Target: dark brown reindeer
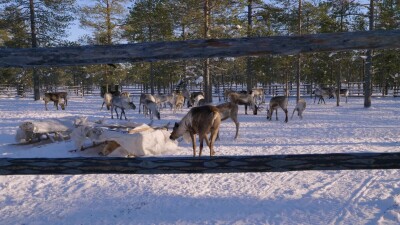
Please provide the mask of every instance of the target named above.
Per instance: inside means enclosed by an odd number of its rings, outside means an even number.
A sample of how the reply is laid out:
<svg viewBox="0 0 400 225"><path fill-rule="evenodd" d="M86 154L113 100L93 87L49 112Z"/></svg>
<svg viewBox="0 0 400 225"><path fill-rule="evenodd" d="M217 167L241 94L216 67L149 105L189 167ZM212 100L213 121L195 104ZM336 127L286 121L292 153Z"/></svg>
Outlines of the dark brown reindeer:
<svg viewBox="0 0 400 225"><path fill-rule="evenodd" d="M232 102L238 105L244 105L245 107L245 113L247 116L247 106L249 106L253 111L253 115L257 115L258 106L256 105L254 101L254 96L253 98L252 94L243 93L231 92L228 96L230 100L230 102Z"/></svg>
<svg viewBox="0 0 400 225"><path fill-rule="evenodd" d="M239 127L239 123L237 118L238 114L238 105L232 102L227 102L216 106L218 109L221 116L221 121L223 121L229 118L231 118L234 123L235 123L236 127L236 133L234 139L237 139L238 137Z"/></svg>
<svg viewBox="0 0 400 225"><path fill-rule="evenodd" d="M272 97L270 101L268 110L267 111L267 120L271 120L272 119L272 115L274 110L276 111L276 120L278 120L277 113L277 109L280 107L284 111L286 116L285 121L287 124L288 120L288 112L287 108L288 102L288 98L285 96L274 96L276 97Z"/></svg>
<svg viewBox="0 0 400 225"><path fill-rule="evenodd" d="M189 134L192 142L193 150L193 156L196 157L196 140L195 135L198 134L200 144L199 157L201 156L203 147L203 140L205 140L207 145L210 150L210 157L215 154L214 149L214 145L219 129L221 121L221 117L218 108L210 105L201 106L192 108L182 119L179 123L176 123L170 136L170 140L175 140L180 137ZM207 136L210 132L210 137L208 138Z"/></svg>

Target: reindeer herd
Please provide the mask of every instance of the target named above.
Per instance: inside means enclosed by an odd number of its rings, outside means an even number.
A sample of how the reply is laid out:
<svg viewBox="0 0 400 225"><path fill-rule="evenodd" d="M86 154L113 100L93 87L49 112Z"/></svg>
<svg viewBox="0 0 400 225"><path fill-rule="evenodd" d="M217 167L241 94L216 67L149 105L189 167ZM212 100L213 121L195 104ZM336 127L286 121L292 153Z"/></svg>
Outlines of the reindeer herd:
<svg viewBox="0 0 400 225"><path fill-rule="evenodd" d="M188 112L173 128L170 139L174 140L182 136L188 141L192 141L193 151L193 156L196 156L196 140L195 136L199 135L200 150L198 155L201 157L203 146L204 139L210 150L210 157L215 154L213 145L219 136L219 129L221 122L229 118L235 123L236 129L234 139L237 139L239 135L238 106L243 104L247 116L247 108L251 109L255 116L260 109L260 105L266 102L263 88L255 88L249 93L245 91L236 91L228 89L224 90L224 98L226 102L215 106L208 104L205 100L203 92L190 92L185 89L181 91L170 94L158 94L154 95L142 93L139 100L139 113L143 113L145 117L161 119L160 111L164 108L170 107L174 114L182 110L186 102L187 108L192 107ZM133 102L132 98L128 92L120 93L105 93L100 111L106 105L107 110L110 110L112 120L114 111L118 119L122 119L122 115L127 120L125 110L135 110L136 106ZM285 114L285 118L284 122L288 123L288 97L284 96L275 96L270 99L266 112L267 112L266 120L272 120L274 110L276 119L278 121L278 108L282 109ZM334 95L344 96L347 100L349 93L347 89L336 90L333 88L318 88L313 91L315 104L318 97L318 104L325 103L325 98L334 98ZM58 104L64 110L67 103L67 92L57 92L55 93L46 93L43 99L45 102L45 109L48 110L47 105L48 101L53 101L58 111ZM303 113L306 108L306 100L300 99L297 103L293 111L291 119L296 111L301 120L303 117Z"/></svg>

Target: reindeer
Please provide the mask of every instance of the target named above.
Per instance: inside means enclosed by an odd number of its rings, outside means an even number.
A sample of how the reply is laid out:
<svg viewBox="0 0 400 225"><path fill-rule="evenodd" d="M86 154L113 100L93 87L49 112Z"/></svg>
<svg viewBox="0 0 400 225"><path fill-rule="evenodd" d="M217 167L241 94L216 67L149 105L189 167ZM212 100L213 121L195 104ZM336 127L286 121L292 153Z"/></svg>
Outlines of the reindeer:
<svg viewBox="0 0 400 225"><path fill-rule="evenodd" d="M221 116L221 121L223 121L229 118L231 118L234 123L235 123L236 127L236 133L234 139L237 139L238 137L239 127L239 123L237 118L238 114L238 105L232 102L227 102L216 106Z"/></svg>
<svg viewBox="0 0 400 225"><path fill-rule="evenodd" d="M166 107L166 104L170 105L171 109L173 108L173 104L174 96L173 94L157 94L159 95L154 95L154 97L156 100L157 105L159 105L159 107L160 111L164 103L164 107Z"/></svg>
<svg viewBox="0 0 400 225"><path fill-rule="evenodd" d="M231 93L236 92L234 90L230 89L224 89L223 96L224 94L224 100L227 101L228 101L229 95Z"/></svg>
<svg viewBox="0 0 400 225"><path fill-rule="evenodd" d="M131 102L129 98L118 96L116 96L112 98L111 105L111 119L113 119L113 111L115 110L116 115L117 113L117 119L118 117L117 107L121 109L120 119L122 120L122 115L124 115L126 121L127 119L125 112L125 109L131 109L135 110L136 108L136 107L133 102Z"/></svg>
<svg viewBox="0 0 400 225"><path fill-rule="evenodd" d="M303 112L306 108L306 101L303 99L299 99L299 100L296 105L296 106L293 111L291 118L292 120L295 111L298 111L298 116L301 118L299 119L303 119L302 112L303 114Z"/></svg>
<svg viewBox="0 0 400 225"><path fill-rule="evenodd" d="M253 95L254 99L254 100L257 104L257 100L261 101L260 102L260 103L264 103L265 101L264 89L262 88L253 88L251 94Z"/></svg>
<svg viewBox="0 0 400 225"><path fill-rule="evenodd" d="M229 95L230 102L232 102L238 105L245 105L245 113L247 116L247 106L249 105L250 107L253 111L253 115L257 115L258 106L255 104L253 96L251 94L243 93L231 92Z"/></svg>
<svg viewBox="0 0 400 225"><path fill-rule="evenodd" d="M207 145L210 150L210 157L215 154L214 149L214 145L219 129L221 121L221 117L218 108L210 105L206 105L192 108L182 119L179 123L176 123L170 136L170 140L175 140L181 136L187 137L189 134L191 139L193 148L193 157L197 156L196 155L196 142L195 135L198 134L200 144L199 157L201 156L203 147L203 140L205 140ZM210 133L210 137L208 139L207 134Z"/></svg>
<svg viewBox="0 0 400 225"><path fill-rule="evenodd" d="M48 110L47 105L49 101L53 101L54 102L54 106L59 110L58 105L60 105L62 110L65 110L65 106L67 105L67 92L55 92L53 93L45 93L43 99L45 103L45 109Z"/></svg>
<svg viewBox="0 0 400 225"><path fill-rule="evenodd" d="M173 113L175 114L177 109L178 109L182 110L184 103L184 99L185 99L183 95L181 94L176 94L174 95L173 106Z"/></svg>
<svg viewBox="0 0 400 225"><path fill-rule="evenodd" d="M340 89L339 91L339 95L345 97L346 101L345 99L346 104L348 102L349 90L347 89ZM335 93L336 97L338 97L338 91L336 88Z"/></svg>
<svg viewBox="0 0 400 225"><path fill-rule="evenodd" d="M285 113L286 116L285 119L286 124L288 121L288 112L287 108L288 102L288 98L285 96L274 96L276 97L272 97L269 104L269 108L267 111L267 120L271 120L272 119L272 115L274 110L276 111L276 120L278 120L277 113L277 111L278 107L282 108L282 109Z"/></svg>
<svg viewBox="0 0 400 225"><path fill-rule="evenodd" d="M324 96L331 98L333 97L333 89L331 88L316 88L313 92L313 93L315 96L314 100L314 104L315 104L316 98L319 97L318 104L323 101L324 103L325 104L326 104L324 98Z"/></svg>
<svg viewBox="0 0 400 225"><path fill-rule="evenodd" d="M193 106L195 102L195 98L199 95L205 96L204 95L204 93L202 92L192 92L190 95L189 101L188 103L188 107L189 107Z"/></svg>
<svg viewBox="0 0 400 225"><path fill-rule="evenodd" d="M106 105L108 111L109 109L110 111L112 99L113 95L110 93L105 93L104 96L103 102L102 106L100 110L102 110L104 105Z"/></svg>
<svg viewBox="0 0 400 225"><path fill-rule="evenodd" d="M145 104L144 106L145 102L146 99L151 101L156 102L156 100L153 95L149 94L144 94L143 92L140 96L139 105L139 113L140 115L141 106L142 104L143 109L143 113L146 113L144 112Z"/></svg>
<svg viewBox="0 0 400 225"><path fill-rule="evenodd" d="M105 104L107 108L107 110L110 110L111 106L111 104L113 96L119 96L123 97L128 98L130 97L130 93L128 92L121 92L121 94L118 90L117 92L109 93L109 92L104 94L103 102L102 106L100 110L102 110Z"/></svg>
<svg viewBox="0 0 400 225"><path fill-rule="evenodd" d="M154 113L159 121L160 119L160 113L157 108L157 104L155 102L148 99L145 99L144 105L144 109L145 117L149 114L150 115L150 119L153 120L154 115Z"/></svg>
<svg viewBox="0 0 400 225"><path fill-rule="evenodd" d="M194 103L193 105L194 107L201 106L200 104L205 105L205 100L203 95L200 94L198 95L194 98Z"/></svg>

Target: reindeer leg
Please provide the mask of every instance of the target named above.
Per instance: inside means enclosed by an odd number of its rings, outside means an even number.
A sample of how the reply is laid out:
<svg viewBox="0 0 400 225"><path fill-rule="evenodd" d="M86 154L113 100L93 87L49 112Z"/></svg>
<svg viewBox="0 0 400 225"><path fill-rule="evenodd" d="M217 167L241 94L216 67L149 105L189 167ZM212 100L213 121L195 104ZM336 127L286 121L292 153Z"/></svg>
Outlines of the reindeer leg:
<svg viewBox="0 0 400 225"><path fill-rule="evenodd" d="M204 135L199 134L199 139L200 145L199 149L200 148L199 152L199 156L200 158L202 153L203 147L203 143L204 139L206 139L206 143L208 143L207 137L206 134L205 135L206 137L202 136Z"/></svg>
<svg viewBox="0 0 400 225"><path fill-rule="evenodd" d="M291 118L292 119L294 114L296 110L296 107L293 111Z"/></svg>
<svg viewBox="0 0 400 225"><path fill-rule="evenodd" d="M192 140L193 153L193 157L197 156L196 155L196 145L195 134L191 133L190 132L190 136Z"/></svg>
<svg viewBox="0 0 400 225"><path fill-rule="evenodd" d="M285 121L287 124L288 120L288 110L287 109L283 109L285 113Z"/></svg>
<svg viewBox="0 0 400 225"><path fill-rule="evenodd" d="M275 110L276 114L276 120L278 120L277 113L278 109L277 111L277 107Z"/></svg>

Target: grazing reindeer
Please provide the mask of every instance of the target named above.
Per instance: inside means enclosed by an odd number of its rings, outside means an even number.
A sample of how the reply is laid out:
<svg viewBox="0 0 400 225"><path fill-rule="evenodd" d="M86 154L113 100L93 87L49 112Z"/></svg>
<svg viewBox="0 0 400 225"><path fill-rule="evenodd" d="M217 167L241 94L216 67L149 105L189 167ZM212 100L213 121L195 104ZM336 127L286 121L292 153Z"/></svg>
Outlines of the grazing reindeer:
<svg viewBox="0 0 400 225"><path fill-rule="evenodd" d="M153 95L149 94L144 94L143 92L140 96L139 105L139 113L140 115L141 106L142 104L143 109L143 113L145 113L144 108L145 110L145 101L146 99L151 101L156 102L156 100Z"/></svg>
<svg viewBox="0 0 400 225"><path fill-rule="evenodd" d="M154 115L154 113L159 121L160 119L160 113L157 108L157 104L154 102L148 99L146 99L144 103L144 108L145 118L148 114L150 115L150 119L153 120Z"/></svg>
<svg viewBox="0 0 400 225"><path fill-rule="evenodd" d="M173 104L173 113L175 114L177 109L182 110L184 104L184 100L185 100L184 96L180 94L175 94Z"/></svg>
<svg viewBox="0 0 400 225"><path fill-rule="evenodd" d="M278 120L277 113L277 111L278 107L282 108L282 109L285 113L286 116L285 119L286 124L288 121L288 112L287 108L288 102L288 98L285 96L274 96L276 97L272 97L269 104L269 108L267 111L267 120L271 120L272 119L272 115L274 110L276 111L276 120Z"/></svg>
<svg viewBox="0 0 400 225"><path fill-rule="evenodd" d="M231 92L229 95L230 102L232 102L238 105L245 105L245 113L247 116L247 106L249 105L250 107L253 111L253 115L257 115L258 106L255 104L253 96L250 94L245 93L241 93Z"/></svg>
<svg viewBox="0 0 400 225"><path fill-rule="evenodd" d="M65 106L67 105L67 92L55 92L53 93L45 93L43 99L45 103L45 109L48 110L47 105L49 101L53 101L54 102L54 106L59 110L58 105L60 105L62 110L65 110Z"/></svg>
<svg viewBox="0 0 400 225"><path fill-rule="evenodd" d="M214 149L214 145L219 129L221 121L221 117L218 108L210 105L206 105L192 108L183 118L179 123L176 123L170 136L170 140L174 140L178 138L184 134L184 138L188 133L191 138L193 149L193 156L196 157L196 142L195 135L198 134L200 144L199 157L201 156L203 147L203 140L205 140L207 145L210 150L210 156L213 156L215 154ZM208 139L207 134L210 133L210 137Z"/></svg>
<svg viewBox="0 0 400 225"><path fill-rule="evenodd" d="M122 120L122 115L124 115L126 121L127 119L125 112L125 109L131 109L135 110L136 108L136 107L133 102L131 102L129 98L118 96L116 96L112 98L111 105L111 119L113 119L113 111L115 110L116 115L117 113L117 119L118 117L117 107L121 109L120 119Z"/></svg>
<svg viewBox="0 0 400 225"><path fill-rule="evenodd" d="M303 99L299 99L299 100L296 105L296 106L293 111L291 118L292 120L295 111L298 111L298 116L301 118L299 119L303 119L302 112L303 114L303 112L306 108L306 101Z"/></svg>
<svg viewBox="0 0 400 225"><path fill-rule="evenodd" d="M331 88L316 88L313 93L315 96L314 100L314 104L315 104L316 98L319 97L318 104L323 101L324 103L325 104L326 104L324 99L324 95L325 96L329 98L332 98L333 96L333 89Z"/></svg>
<svg viewBox="0 0 400 225"><path fill-rule="evenodd" d="M266 102L265 101L265 97L264 90L263 88L254 88L253 87L251 95L252 94L254 98L254 100L257 104L257 100L259 100L261 104L262 103Z"/></svg>
<svg viewBox="0 0 400 225"><path fill-rule="evenodd" d="M345 101L347 104L349 94L349 90L347 89L340 89L339 91L339 95L345 97L346 100ZM336 98L338 95L338 91L336 88L335 92Z"/></svg>
<svg viewBox="0 0 400 225"><path fill-rule="evenodd" d="M232 102L227 102L216 106L221 116L221 121L223 121L229 118L231 118L234 123L235 123L236 127L236 133L234 139L237 139L238 137L239 127L239 123L237 118L238 114L238 105Z"/></svg>

